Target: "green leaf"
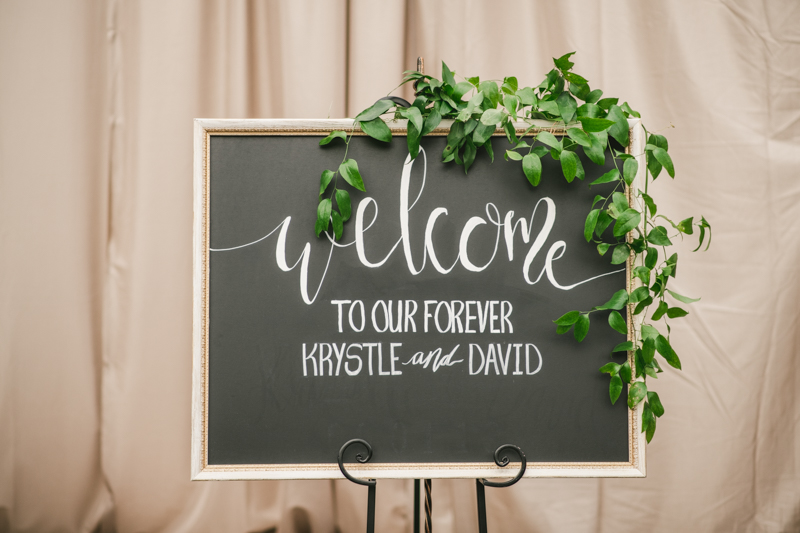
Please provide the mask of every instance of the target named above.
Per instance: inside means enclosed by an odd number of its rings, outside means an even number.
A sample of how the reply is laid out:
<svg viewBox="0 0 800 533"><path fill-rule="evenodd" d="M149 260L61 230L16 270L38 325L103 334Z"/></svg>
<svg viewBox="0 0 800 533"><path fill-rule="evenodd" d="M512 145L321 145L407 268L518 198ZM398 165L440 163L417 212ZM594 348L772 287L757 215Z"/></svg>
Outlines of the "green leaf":
<svg viewBox="0 0 800 533"><path fill-rule="evenodd" d="M578 128L571 128L567 130L568 136L577 143L585 147L591 147L591 140L585 132Z"/></svg>
<svg viewBox="0 0 800 533"><path fill-rule="evenodd" d="M619 397L623 388L622 380L619 375L613 375L611 378L609 388L609 393L612 404L615 404Z"/></svg>
<svg viewBox="0 0 800 533"><path fill-rule="evenodd" d="M594 308L596 310L606 310L610 309L617 310L624 308L628 301L628 293L624 288L616 292L612 296L609 301L602 305Z"/></svg>
<svg viewBox="0 0 800 533"><path fill-rule="evenodd" d="M656 159L667 171L670 177L674 178L675 173L673 164L672 160L667 151L658 147L652 150L653 155Z"/></svg>
<svg viewBox="0 0 800 533"><path fill-rule="evenodd" d="M327 231L329 225L332 203L328 197L319 202L317 210L317 223L315 227L317 228L316 234L317 238L322 231Z"/></svg>
<svg viewBox="0 0 800 533"><path fill-rule="evenodd" d="M583 118L602 118L602 115L604 115L604 111L598 106L592 103L585 103L577 108L577 112L576 110L579 122Z"/></svg>
<svg viewBox="0 0 800 533"><path fill-rule="evenodd" d="M587 242L591 241L600 211L599 209L592 209L589 213L585 221L584 236Z"/></svg>
<svg viewBox="0 0 800 533"><path fill-rule="evenodd" d="M516 133L514 125L511 121L507 121L503 124L503 128L506 134L506 136L510 144L515 145L519 142Z"/></svg>
<svg viewBox="0 0 800 533"><path fill-rule="evenodd" d="M494 157L492 143L491 136L486 142L482 144L482 145L490 157L491 162L493 163L494 161Z"/></svg>
<svg viewBox="0 0 800 533"><path fill-rule="evenodd" d="M656 417L661 417L665 413L664 408L657 393L653 391L648 391L647 395L648 401L653 412Z"/></svg>
<svg viewBox="0 0 800 533"><path fill-rule="evenodd" d="M634 345L632 341L627 341L617 345L612 351L613 352L624 352L631 351L634 349Z"/></svg>
<svg viewBox="0 0 800 533"><path fill-rule="evenodd" d="M603 93L604 92L598 89L597 89L592 91L587 95L587 96L585 100L587 103L591 103L593 104L597 102L601 97Z"/></svg>
<svg viewBox="0 0 800 533"><path fill-rule="evenodd" d="M640 213L634 209L629 208L622 213L616 220L613 232L614 236L620 237L632 230L640 223L641 219Z"/></svg>
<svg viewBox="0 0 800 533"><path fill-rule="evenodd" d="M649 325L645 324L641 326L641 334L643 339L653 339L657 338L660 334L656 328Z"/></svg>
<svg viewBox="0 0 800 533"><path fill-rule="evenodd" d="M632 379L631 366L629 361L626 361L620 368L619 373L620 377L624 383L631 383Z"/></svg>
<svg viewBox="0 0 800 533"><path fill-rule="evenodd" d="M320 181L320 185L319 196L322 196L332 180L335 174L332 170L324 170L321 175Z"/></svg>
<svg viewBox="0 0 800 533"><path fill-rule="evenodd" d="M641 114L631 108L627 102L626 102L621 105L622 110L630 115L635 117L637 118L641 118Z"/></svg>
<svg viewBox="0 0 800 533"><path fill-rule="evenodd" d="M537 133L536 140L546 145L561 151L562 147L561 142L551 133L544 131Z"/></svg>
<svg viewBox="0 0 800 533"><path fill-rule="evenodd" d="M533 153L529 153L522 158L522 169L528 180L535 188L540 183L542 168L541 162L539 157Z"/></svg>
<svg viewBox="0 0 800 533"><path fill-rule="evenodd" d="M672 244L668 236L666 228L662 226L657 226L651 230L647 237L648 242L660 246L668 246Z"/></svg>
<svg viewBox="0 0 800 533"><path fill-rule="evenodd" d="M483 92L478 92L471 98L466 106L458 113L457 120L460 122L466 122L471 116L479 107L482 103L485 96ZM452 126L451 129L452 132Z"/></svg>
<svg viewBox="0 0 800 533"><path fill-rule="evenodd" d="M479 86L480 82L480 78L477 76L473 77L467 78L467 81L477 88Z"/></svg>
<svg viewBox="0 0 800 533"><path fill-rule="evenodd" d="M454 86L453 93L453 99L457 101L463 101L463 96L473 89L475 88L471 83L467 82L459 82Z"/></svg>
<svg viewBox="0 0 800 533"><path fill-rule="evenodd" d="M538 108L543 112L546 112L554 117L558 117L560 115L557 103L554 101L541 101L540 99Z"/></svg>
<svg viewBox="0 0 800 533"><path fill-rule="evenodd" d="M630 186L633 182L635 178L638 171L638 162L634 159L628 159L624 162L623 169L623 174L626 184Z"/></svg>
<svg viewBox="0 0 800 533"><path fill-rule="evenodd" d="M590 160L596 164L601 166L605 164L605 145L600 142L596 137L597 134L591 133L587 135L589 136L591 143L590 148L583 147L584 152Z"/></svg>
<svg viewBox="0 0 800 533"><path fill-rule="evenodd" d="M627 121L627 119L619 106L613 105L609 110L607 118L614 121L616 123L609 130L609 134L624 147L628 145L629 139L629 127Z"/></svg>
<svg viewBox="0 0 800 533"><path fill-rule="evenodd" d="M647 389L645 382L637 381L629 388L628 403L629 408L633 409L646 397Z"/></svg>
<svg viewBox="0 0 800 533"><path fill-rule="evenodd" d="M355 118L356 121L361 122L368 122L377 118L396 105L390 100L378 100L375 104L358 114Z"/></svg>
<svg viewBox="0 0 800 533"><path fill-rule="evenodd" d="M553 58L554 63L557 68L563 71L570 70L575 64L568 59L576 53L574 52L570 53L566 54L557 59Z"/></svg>
<svg viewBox="0 0 800 533"><path fill-rule="evenodd" d="M573 96L566 92L562 92L556 100L560 115L565 124L572 122L576 116L577 104Z"/></svg>
<svg viewBox="0 0 800 533"><path fill-rule="evenodd" d="M612 196L612 201L618 215L620 215L626 211L629 207L627 197L623 193L619 192L614 192Z"/></svg>
<svg viewBox="0 0 800 533"><path fill-rule="evenodd" d="M645 266L636 266L633 271L633 275L642 281L642 284L649 285L650 281L650 277L651 269Z"/></svg>
<svg viewBox="0 0 800 533"><path fill-rule="evenodd" d="M645 264L646 267L652 270L656 265L658 261L658 250L655 248L649 247L646 249Z"/></svg>
<svg viewBox="0 0 800 533"><path fill-rule="evenodd" d="M670 366L680 370L681 368L681 364L680 360L667 339L660 334L656 339L656 350L663 356Z"/></svg>
<svg viewBox="0 0 800 533"><path fill-rule="evenodd" d="M488 125L482 123L478 124L473 133L472 139L476 146L479 145L483 145L492 135L496 130L495 125Z"/></svg>
<svg viewBox="0 0 800 533"><path fill-rule="evenodd" d="M475 158L477 150L476 146L471 138L467 138L464 150L464 160L463 158L465 174L467 173Z"/></svg>
<svg viewBox="0 0 800 533"><path fill-rule="evenodd" d="M625 320L618 311L615 310L610 313L608 321L610 326L615 330L623 334L627 334L627 325Z"/></svg>
<svg viewBox="0 0 800 533"><path fill-rule="evenodd" d="M700 299L701 298L694 299L687 297L683 296L668 289L667 288L667 292L676 299L684 303L688 304L699 301Z"/></svg>
<svg viewBox="0 0 800 533"><path fill-rule="evenodd" d="M575 74L570 73L564 77L570 81L569 91L577 98L585 101L591 91L589 85L585 82L583 78Z"/></svg>
<svg viewBox="0 0 800 533"><path fill-rule="evenodd" d="M322 232L327 230L327 224L322 220L318 218L315 223L315 234L318 238Z"/></svg>
<svg viewBox="0 0 800 533"><path fill-rule="evenodd" d="M615 265L625 263L630 255L630 249L626 243L623 243L616 246L613 251L611 263Z"/></svg>
<svg viewBox="0 0 800 533"><path fill-rule="evenodd" d="M665 301L661 301L658 306L652 317L653 322L660 320L663 315L668 311L668 305Z"/></svg>
<svg viewBox="0 0 800 533"><path fill-rule="evenodd" d="M581 314L575 324L574 333L574 338L579 342L583 341L587 334L589 329L590 323L589 314Z"/></svg>
<svg viewBox="0 0 800 533"><path fill-rule="evenodd" d="M332 223L334 232L334 240L338 240L341 239L343 231L343 221L342 216L335 210L331 212Z"/></svg>
<svg viewBox="0 0 800 533"><path fill-rule="evenodd" d="M648 443L652 440L656 427L656 421L650 408L647 402L645 402L645 406L642 415L642 432L644 432Z"/></svg>
<svg viewBox="0 0 800 533"><path fill-rule="evenodd" d="M683 233L688 235L692 235L694 230L693 227L693 216L683 220L677 225L677 229Z"/></svg>
<svg viewBox="0 0 800 533"><path fill-rule="evenodd" d="M569 331L572 327L571 325L567 325L563 326L557 326L556 330L557 334L563 334Z"/></svg>
<svg viewBox="0 0 800 533"><path fill-rule="evenodd" d="M650 366L645 366L644 369L645 374L650 377L654 379L658 379L657 371L652 367Z"/></svg>
<svg viewBox="0 0 800 533"><path fill-rule="evenodd" d="M709 232L709 239L705 251L707 251L710 246L711 242L712 233L711 232L711 227L704 217L701 216L701 223L698 225L700 233L698 247L693 250L695 252L699 250L703 243L705 235L705 229L708 228Z"/></svg>
<svg viewBox="0 0 800 533"><path fill-rule="evenodd" d="M667 316L670 318L678 318L686 316L689 314L687 311L679 307L670 307L667 312Z"/></svg>
<svg viewBox="0 0 800 533"><path fill-rule="evenodd" d="M419 150L420 139L421 139L420 131L415 124L415 123L409 120L407 126L407 146L412 160L418 156Z"/></svg>
<svg viewBox="0 0 800 533"><path fill-rule="evenodd" d="M517 152L512 150L507 150L505 154L505 156L507 160L509 159L517 161L521 161L523 158L523 156Z"/></svg>
<svg viewBox="0 0 800 533"><path fill-rule="evenodd" d="M622 366L613 362L609 362L601 367L599 370L602 373L607 373L612 376L617 374Z"/></svg>
<svg viewBox="0 0 800 533"><path fill-rule="evenodd" d="M345 221L349 219L351 215L351 205L350 196L348 191L341 189L337 189L335 195L337 203L338 209L341 214L342 219Z"/></svg>
<svg viewBox="0 0 800 533"><path fill-rule="evenodd" d="M631 292L628 299L629 303L634 304L642 301L649 296L649 288L645 286L646 287L639 287Z"/></svg>
<svg viewBox="0 0 800 533"><path fill-rule="evenodd" d="M575 178L577 174L578 160L577 155L573 152L565 150L561 152L561 156L560 160L563 174L567 181L570 182Z"/></svg>
<svg viewBox="0 0 800 533"><path fill-rule="evenodd" d="M651 150L646 150L646 162L648 170L653 177L655 180L659 175L663 167L658 161L653 154Z"/></svg>
<svg viewBox="0 0 800 533"><path fill-rule="evenodd" d="M498 109L490 109L485 111L481 117L481 123L488 125L494 125L498 124L502 121L503 114L502 110Z"/></svg>
<svg viewBox="0 0 800 533"><path fill-rule="evenodd" d="M654 302L652 296L649 296L637 304L634 311L634 315L638 315L642 312Z"/></svg>
<svg viewBox="0 0 800 533"><path fill-rule="evenodd" d="M413 106L409 108L405 108L405 115L408 120L415 127L418 132L421 132L423 127L423 119L419 109Z"/></svg>
<svg viewBox="0 0 800 533"><path fill-rule="evenodd" d="M597 225L595 229L596 235L601 238L603 234L608 227L613 221L614 219L609 215L607 211L602 211L598 217Z"/></svg>
<svg viewBox="0 0 800 533"><path fill-rule="evenodd" d="M553 321L556 325L563 326L572 325L576 323L579 318L581 314L579 311L571 311L566 313L559 318Z"/></svg>
<svg viewBox="0 0 800 533"><path fill-rule="evenodd" d="M431 132L440 124L442 117L440 113L436 109L432 109L430 113L425 119L421 133L421 136L425 136Z"/></svg>
<svg viewBox="0 0 800 533"><path fill-rule="evenodd" d="M503 104L506 109L511 116L516 120L517 118L516 112L519 101L518 97L509 95L505 95L503 98Z"/></svg>
<svg viewBox="0 0 800 533"><path fill-rule="evenodd" d="M637 349L634 355L636 372L635 373L635 377L640 377L644 372L646 365L642 357L642 349Z"/></svg>
<svg viewBox="0 0 800 533"><path fill-rule="evenodd" d="M334 139L339 138L346 142L346 133L343 131L333 131L327 136L318 142L320 146L326 145L333 141Z"/></svg>
<svg viewBox="0 0 800 533"><path fill-rule="evenodd" d="M657 212L657 206L649 195L645 193L642 193L642 198L643 198L650 213L650 216L655 216Z"/></svg>
<svg viewBox="0 0 800 533"><path fill-rule="evenodd" d="M392 134L390 129L380 117L371 121L359 123L361 128L367 135L380 141L387 142L391 141Z"/></svg>
<svg viewBox="0 0 800 533"><path fill-rule="evenodd" d="M611 246L609 243L601 243L599 244L598 244L597 248L599 255L603 256Z"/></svg>
<svg viewBox="0 0 800 533"><path fill-rule="evenodd" d="M606 98L600 100L596 102L599 107L605 110L609 110L612 106L618 103L618 98Z"/></svg>
<svg viewBox="0 0 800 533"><path fill-rule="evenodd" d="M647 143L658 147L664 149L662 150L668 151L669 148L667 139L663 136L658 134L650 134L647 140Z"/></svg>
<svg viewBox="0 0 800 533"><path fill-rule="evenodd" d="M365 187L361 176L359 172L356 160L352 159L348 159L339 166L339 172L348 184L365 193Z"/></svg>
<svg viewBox="0 0 800 533"><path fill-rule="evenodd" d="M479 91L484 94L486 99L491 103L491 107L496 107L500 100L500 94L499 89L497 85L494 81L483 81L479 87Z"/></svg>
<svg viewBox="0 0 800 533"><path fill-rule="evenodd" d="M442 61L442 77L443 81L451 86L455 87L456 83L453 75L451 71L445 63L446 62Z"/></svg>
<svg viewBox="0 0 800 533"><path fill-rule="evenodd" d="M607 183L619 180L619 173L617 169L612 169L593 181L590 185L591 186Z"/></svg>
<svg viewBox="0 0 800 533"><path fill-rule="evenodd" d="M631 243L631 247L636 254L640 254L644 252L646 248L646 242L643 236L641 236L633 239Z"/></svg>
<svg viewBox="0 0 800 533"><path fill-rule="evenodd" d="M537 100L534 91L531 87L527 87L517 90L516 94L523 106L534 105Z"/></svg>
<svg viewBox="0 0 800 533"><path fill-rule="evenodd" d="M504 78L503 86L508 88L511 92L511 94L515 93L518 89L518 81L516 77L511 76Z"/></svg>
<svg viewBox="0 0 800 533"><path fill-rule="evenodd" d="M601 118L578 117L578 119L581 123L583 128L586 132L601 132L607 130L615 125L615 121Z"/></svg>
<svg viewBox="0 0 800 533"><path fill-rule="evenodd" d="M447 137L447 145L443 153L443 157L446 157L456 152L465 136L465 123L457 121L452 124Z"/></svg>

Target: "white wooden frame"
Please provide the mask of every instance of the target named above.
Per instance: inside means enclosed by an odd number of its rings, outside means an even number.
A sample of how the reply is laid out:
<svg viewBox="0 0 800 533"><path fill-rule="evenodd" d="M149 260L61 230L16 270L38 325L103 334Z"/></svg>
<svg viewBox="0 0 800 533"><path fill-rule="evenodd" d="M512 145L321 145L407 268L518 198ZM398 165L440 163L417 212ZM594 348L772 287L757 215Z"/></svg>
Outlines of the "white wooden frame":
<svg viewBox="0 0 800 533"><path fill-rule="evenodd" d="M315 479L343 478L336 463L319 464L243 465L207 465L207 335L208 225L209 142L212 135L326 135L333 130L349 130L354 126L351 120L258 119L245 120L223 119L195 119L194 127L193 329L191 479L196 480ZM528 462L525 477L646 477L646 438L640 429L643 401L635 411L628 411L629 462L619 463L544 463ZM511 463L507 468L499 468L492 462L480 463L347 464L348 471L356 476L374 478L477 478L510 477L518 471L519 463ZM629 119L631 133L628 153L634 154L639 163L638 173L632 187L628 189L628 201L640 211L644 209L642 199L631 193L643 186L646 172L645 151L645 133L639 119ZM631 276L632 269L640 264L629 259L627 266L627 290L632 290L642 283ZM537 128L563 135L563 128L546 121L534 121ZM392 130L402 136L406 130L406 121L396 121L389 124ZM643 318L639 315L629 322L629 340ZM432 134L446 134L452 121L444 121ZM519 122L516 126L520 133L530 125ZM628 355L632 367L636 364L631 351ZM630 307L628 316L634 316Z"/></svg>

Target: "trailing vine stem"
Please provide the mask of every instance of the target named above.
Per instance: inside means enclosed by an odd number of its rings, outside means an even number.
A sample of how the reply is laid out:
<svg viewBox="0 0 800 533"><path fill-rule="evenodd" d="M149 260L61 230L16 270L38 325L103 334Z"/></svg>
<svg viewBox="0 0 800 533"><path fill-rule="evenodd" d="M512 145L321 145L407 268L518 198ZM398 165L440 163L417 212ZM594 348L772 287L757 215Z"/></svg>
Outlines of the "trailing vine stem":
<svg viewBox="0 0 800 533"><path fill-rule="evenodd" d="M516 77L482 81L476 76L457 83L453 72L442 62L442 80L414 71L406 71L400 85L416 83L415 100L409 108L383 98L357 115L350 133L335 130L319 142L323 147L340 138L345 144L345 154L337 170L324 170L321 175L315 234L331 231L337 241L351 213L349 192L339 186L338 177L357 190L366 191L356 160L346 158L356 125L366 134L382 142L390 142L392 135L382 116L407 120L407 143L411 159L417 158L421 138L435 129L443 119L453 119L442 156L443 163L456 162L467 174L480 147L494 160L491 137L500 127L512 147L504 152L504 159L521 162L522 173L534 188L539 185L542 175L541 159L548 156L559 162L566 182L586 178L578 149L594 164L602 166L610 153L615 167L588 185L614 183L614 189L606 195L596 195L585 220L584 237L604 257L611 249L610 262L616 265L632 260L627 289L615 292L606 303L587 310L573 310L554 320L558 335L572 331L576 340L581 343L588 334L593 312L608 312L608 326L627 336L629 324L619 311L625 311L629 321L641 316L640 326L632 328L632 339L616 345L610 356L622 352L628 356L623 364L611 361L598 370L609 375L609 394L612 404L618 400L625 384L629 385L628 408L635 409L643 402L641 427L649 443L655 432L657 419L665 413L659 395L647 385L647 378L655 379L663 372L656 354L674 368L681 370L681 362L670 341L670 321L689 314L674 302L688 304L697 301L668 289L668 281L677 275L678 253L666 256L673 239L698 232L698 251L708 235L706 250L711 244L711 227L705 219L686 218L677 223L660 213L648 187L664 170L673 179L675 172L666 136L646 131L644 191L632 188L639 171L638 155L623 153L630 142L627 118L641 116L626 103L619 104L619 98L604 98L601 89L591 90L588 80L572 71L572 52L554 60L554 67L537 87L519 87ZM560 140L551 132L537 127L534 120L545 120L566 131ZM628 198L641 200L641 210L631 205ZM518 136L516 122L529 126ZM659 217L675 230L674 234L658 222ZM656 309L647 321L646 317L655 303ZM653 324L663 324L666 335ZM333 182L329 196L324 194Z"/></svg>

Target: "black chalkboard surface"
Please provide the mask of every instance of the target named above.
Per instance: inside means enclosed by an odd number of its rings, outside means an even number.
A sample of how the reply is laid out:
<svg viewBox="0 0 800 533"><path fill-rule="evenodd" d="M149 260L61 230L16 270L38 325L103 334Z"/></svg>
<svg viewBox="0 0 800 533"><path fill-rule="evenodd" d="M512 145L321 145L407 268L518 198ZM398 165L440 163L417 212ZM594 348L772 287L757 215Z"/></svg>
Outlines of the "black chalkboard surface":
<svg viewBox="0 0 800 533"><path fill-rule="evenodd" d="M314 236L318 178L323 169L337 169L345 150L341 140L320 148L319 140L341 124L253 121L237 128L215 121L199 125L196 213L195 417L194 478L208 479L340 477L335 464L338 449L351 438L365 439L375 451L368 466L370 477L471 477L492 474L494 449L507 442L518 446L528 455L528 475L641 475L643 470L634 418L623 397L612 407L608 397L608 378L597 369L610 360L610 348L626 339L606 325L607 312L594 313L587 340L578 344L571 335L557 335L553 320L568 311L598 306L626 284L626 265L613 265L582 237L585 217L595 195L612 185L588 186L588 182L606 171L586 162L586 181L565 182L557 162L544 158L541 184L533 189L517 163L502 159L508 144L504 136L494 136L494 163L482 150L466 177L461 166L440 163L445 136L424 139L419 157L410 163L402 129L388 145L358 134L350 142L348 157L356 159L366 184L366 194L350 188L353 214L340 241Z"/></svg>

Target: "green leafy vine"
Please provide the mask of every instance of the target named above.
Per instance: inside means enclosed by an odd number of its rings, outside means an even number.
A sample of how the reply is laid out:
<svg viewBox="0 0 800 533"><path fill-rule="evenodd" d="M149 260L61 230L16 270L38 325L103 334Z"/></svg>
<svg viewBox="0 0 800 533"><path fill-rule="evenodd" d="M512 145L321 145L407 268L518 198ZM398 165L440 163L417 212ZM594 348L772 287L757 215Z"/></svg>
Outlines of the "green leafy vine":
<svg viewBox="0 0 800 533"><path fill-rule="evenodd" d="M587 79L573 72L572 52L554 60L554 67L537 87L519 87L516 77L482 81L476 76L457 81L454 73L442 62L442 80L414 71L406 71L402 84L415 83L415 101L407 108L390 98L382 99L356 116L351 132L334 131L319 142L324 146L339 138L345 143L345 154L337 170L324 170L321 177L315 231L317 236L332 229L335 240L341 238L344 223L351 217L350 193L339 185L338 177L357 190L366 191L356 160L346 158L356 123L365 134L387 143L393 135L382 116L407 120L407 143L411 158L417 158L421 138L434 130L443 119L453 119L442 156L443 163L454 162L468 172L480 147L494 160L491 137L500 127L513 147L504 154L506 160L521 161L522 172L534 188L541 182L543 156L559 161L566 182L586 178L577 150L581 150L592 163L604 166L607 152L611 154L615 167L589 184L615 183L615 187L607 196L596 195L586 219L584 238L595 245L601 256L611 250L610 264L623 264L631 259L629 290L619 290L604 304L585 311L573 310L554 320L559 335L572 330L576 341L583 341L589 330L592 312L609 311L608 326L625 335L629 326L620 311L627 309L628 317L643 315L640 326L632 329L632 339L615 346L611 352L632 352L634 364L609 362L599 369L610 376L609 393L612 404L617 401L625 384L629 384L628 407L633 410L644 401L641 427L649 443L655 432L657 419L665 413L659 395L648 387L647 378L655 379L662 371L656 353L669 365L680 370L681 362L670 342L670 320L684 317L689 313L672 301L687 304L697 301L666 288L677 272L678 255L666 253L674 238L698 233L698 251L708 235L706 250L711 243L711 227L703 216L697 223L692 216L677 223L660 213L648 187L664 170L673 179L675 174L666 136L646 131L644 190L632 190L638 167L637 154L624 153L629 141L628 118L641 116L625 102L620 105L618 98L604 98L601 89L591 90ZM535 119L551 121L552 125L567 130L562 138L535 126ZM519 136L515 122L529 125ZM666 336L654 326L663 323ZM612 227L610 243L606 229ZM645 319L655 305L649 321Z"/></svg>

